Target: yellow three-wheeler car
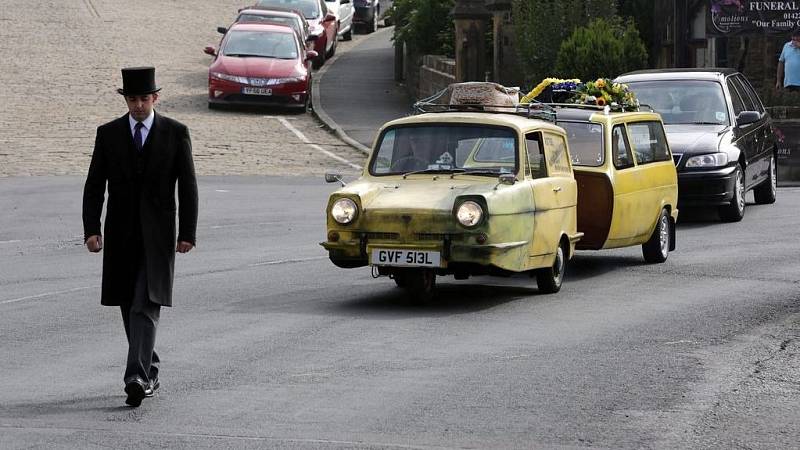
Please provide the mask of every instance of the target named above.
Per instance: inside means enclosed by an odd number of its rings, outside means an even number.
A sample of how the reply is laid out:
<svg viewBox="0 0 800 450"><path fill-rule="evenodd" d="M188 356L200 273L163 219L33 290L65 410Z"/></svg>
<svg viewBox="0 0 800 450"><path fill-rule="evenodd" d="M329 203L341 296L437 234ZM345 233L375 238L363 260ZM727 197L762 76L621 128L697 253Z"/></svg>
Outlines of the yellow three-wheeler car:
<svg viewBox="0 0 800 450"><path fill-rule="evenodd" d="M327 208L327 240L322 243L335 265L348 268L372 265L375 275L388 275L400 286L423 298L430 296L437 275L454 275L457 280L473 275L508 275L515 272L529 272L536 277L539 289L544 292L557 292L561 286L566 262L573 254L581 233L577 232L577 186L573 175L565 132L551 122L508 113L450 111L417 115L389 122L381 130L362 177L331 194ZM329 181L340 177L330 174Z"/></svg>

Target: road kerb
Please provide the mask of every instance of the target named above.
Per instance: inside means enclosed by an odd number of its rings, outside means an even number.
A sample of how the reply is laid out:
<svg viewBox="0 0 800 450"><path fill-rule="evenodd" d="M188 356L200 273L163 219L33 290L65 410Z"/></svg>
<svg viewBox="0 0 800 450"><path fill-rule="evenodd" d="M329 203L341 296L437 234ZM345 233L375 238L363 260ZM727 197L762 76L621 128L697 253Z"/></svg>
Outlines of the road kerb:
<svg viewBox="0 0 800 450"><path fill-rule="evenodd" d="M340 54L338 52L334 57L327 61L319 71L315 73L315 78L312 84L312 111L315 116L342 141L347 144L366 155L371 154L371 149L352 138L326 113L322 105L319 87L322 79L328 68L333 65L337 61ZM349 50L351 51L364 42L380 33L385 33L394 27L385 27L362 40L357 46Z"/></svg>

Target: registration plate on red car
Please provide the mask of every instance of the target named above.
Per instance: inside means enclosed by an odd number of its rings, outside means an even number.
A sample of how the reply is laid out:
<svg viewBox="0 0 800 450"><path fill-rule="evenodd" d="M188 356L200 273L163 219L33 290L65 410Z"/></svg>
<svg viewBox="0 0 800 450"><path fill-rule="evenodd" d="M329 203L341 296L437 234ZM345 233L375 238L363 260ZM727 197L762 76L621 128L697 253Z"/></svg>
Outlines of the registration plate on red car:
<svg viewBox="0 0 800 450"><path fill-rule="evenodd" d="M243 87L242 89L242 93L244 94L255 95L265 95L267 96L272 95L272 91L270 88L250 87Z"/></svg>

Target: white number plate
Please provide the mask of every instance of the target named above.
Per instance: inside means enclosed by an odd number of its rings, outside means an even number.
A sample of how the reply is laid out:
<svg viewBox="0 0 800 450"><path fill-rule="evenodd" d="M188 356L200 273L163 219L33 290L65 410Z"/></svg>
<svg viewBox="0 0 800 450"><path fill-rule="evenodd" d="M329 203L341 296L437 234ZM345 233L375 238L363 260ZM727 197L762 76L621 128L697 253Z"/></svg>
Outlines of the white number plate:
<svg viewBox="0 0 800 450"><path fill-rule="evenodd" d="M248 87L243 87L241 91L245 94L256 95L265 95L267 96L272 95L272 91L270 88Z"/></svg>
<svg viewBox="0 0 800 450"><path fill-rule="evenodd" d="M425 251L401 249L387 249L373 248L371 254L371 264L385 266L429 267L441 267L441 262L440 251Z"/></svg>

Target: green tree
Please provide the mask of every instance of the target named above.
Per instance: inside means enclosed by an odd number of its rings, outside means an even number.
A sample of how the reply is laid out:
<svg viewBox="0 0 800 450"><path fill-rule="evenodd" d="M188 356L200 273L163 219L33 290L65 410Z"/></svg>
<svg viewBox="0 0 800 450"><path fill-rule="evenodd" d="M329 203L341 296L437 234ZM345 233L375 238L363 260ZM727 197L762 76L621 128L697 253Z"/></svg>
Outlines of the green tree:
<svg viewBox="0 0 800 450"><path fill-rule="evenodd" d="M552 75L561 42L571 34L574 29L587 23L593 18L611 18L615 16L617 0L514 0L512 4L512 12L515 34L515 44L526 82L533 83Z"/></svg>
<svg viewBox="0 0 800 450"><path fill-rule="evenodd" d="M591 80L601 77L612 78L622 73L646 67L647 63L647 52L632 19L624 22L617 16L610 19L596 19L587 26L577 28L568 39L562 42L557 56L556 73L563 77Z"/></svg>
<svg viewBox="0 0 800 450"><path fill-rule="evenodd" d="M618 0L618 11L620 16L624 18L632 17L649 54L654 50L654 16L655 10L653 0ZM655 60L651 58L649 62L650 67L655 64Z"/></svg>
<svg viewBox="0 0 800 450"><path fill-rule="evenodd" d="M450 13L454 6L454 0L395 0L389 13L395 24L394 39L405 43L414 52L419 55L430 54L439 54L452 57L454 42L454 22Z"/></svg>

